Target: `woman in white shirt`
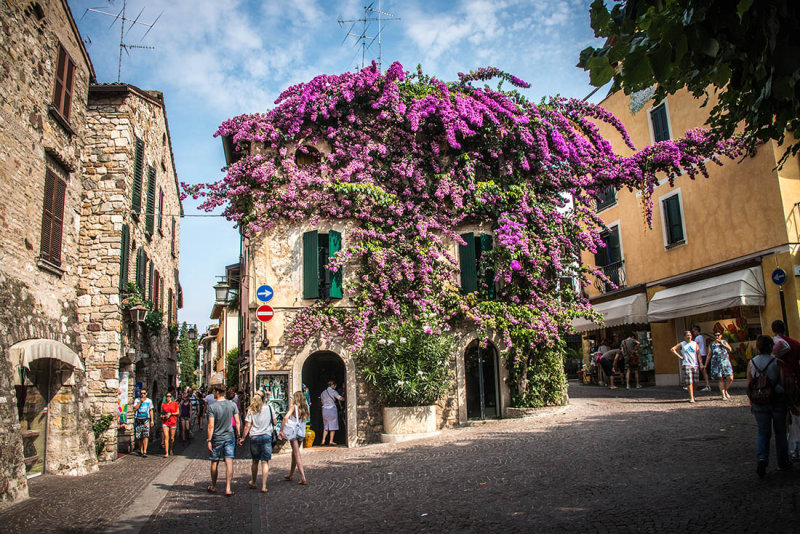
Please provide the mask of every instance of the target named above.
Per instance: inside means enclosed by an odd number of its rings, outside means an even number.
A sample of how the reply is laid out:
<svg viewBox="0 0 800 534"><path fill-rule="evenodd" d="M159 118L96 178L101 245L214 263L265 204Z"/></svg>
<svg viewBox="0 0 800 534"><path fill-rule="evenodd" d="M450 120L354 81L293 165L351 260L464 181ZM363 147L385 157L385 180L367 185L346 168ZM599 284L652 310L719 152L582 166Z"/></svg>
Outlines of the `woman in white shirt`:
<svg viewBox="0 0 800 534"><path fill-rule="evenodd" d="M323 433L321 445L325 445L326 437L329 433L328 445L335 445L334 440L335 431L339 430L338 421L338 412L336 402L345 399L335 390L336 384L334 381L329 381L327 389L322 393L320 397L322 404Z"/></svg>
<svg viewBox="0 0 800 534"><path fill-rule="evenodd" d="M243 432L239 440L239 446L243 444L245 437L250 433L250 449L252 460L251 472L252 476L248 484L254 490L257 486L258 466L261 462L262 478L261 493L267 493L266 484L272 452L272 434L277 422L277 417L269 404L265 403L260 392L255 394L249 407Z"/></svg>

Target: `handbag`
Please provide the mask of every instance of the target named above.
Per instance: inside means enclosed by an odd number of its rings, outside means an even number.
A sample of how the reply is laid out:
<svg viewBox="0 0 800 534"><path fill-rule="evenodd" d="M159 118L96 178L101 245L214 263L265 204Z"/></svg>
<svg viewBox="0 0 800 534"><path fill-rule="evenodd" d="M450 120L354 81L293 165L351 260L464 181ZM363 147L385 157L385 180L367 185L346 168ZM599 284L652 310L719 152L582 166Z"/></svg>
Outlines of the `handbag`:
<svg viewBox="0 0 800 534"><path fill-rule="evenodd" d="M283 422L283 432L285 439L289 441L300 438L305 437L305 425L299 421L299 417L297 408L295 405L295 419L285 418Z"/></svg>

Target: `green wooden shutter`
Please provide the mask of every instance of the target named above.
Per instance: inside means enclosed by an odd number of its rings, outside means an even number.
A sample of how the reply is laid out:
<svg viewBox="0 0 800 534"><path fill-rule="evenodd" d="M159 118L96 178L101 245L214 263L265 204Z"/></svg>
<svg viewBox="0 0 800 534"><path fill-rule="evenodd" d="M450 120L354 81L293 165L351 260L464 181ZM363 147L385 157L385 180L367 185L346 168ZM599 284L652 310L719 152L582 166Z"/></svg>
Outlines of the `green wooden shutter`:
<svg viewBox="0 0 800 534"><path fill-rule="evenodd" d="M141 247L137 249L136 264L136 284L138 288L140 293L144 294L146 279L146 257L143 249Z"/></svg>
<svg viewBox="0 0 800 534"><path fill-rule="evenodd" d="M159 193L158 198L158 205L157 209L158 213L158 223L157 227L159 231L163 233L163 212L164 194L163 189L159 187L158 190Z"/></svg>
<svg viewBox="0 0 800 534"><path fill-rule="evenodd" d="M477 260L474 233L461 234L461 238L466 242L466 245L459 245L459 254L461 273L461 288L463 293L469 293L477 291Z"/></svg>
<svg viewBox="0 0 800 534"><path fill-rule="evenodd" d="M607 240L607 245L606 249L607 251L608 265L622 261L621 253L621 249L619 235L619 226L614 226L609 232Z"/></svg>
<svg viewBox="0 0 800 534"><path fill-rule="evenodd" d="M129 228L127 224L122 225L120 261L120 269L119 290L124 291L128 283L129 265L129 257L130 239Z"/></svg>
<svg viewBox="0 0 800 534"><path fill-rule="evenodd" d="M653 137L656 142L668 140L670 139L670 134L669 130L665 105L662 104L651 111L651 118L653 130Z"/></svg>
<svg viewBox="0 0 800 534"><path fill-rule="evenodd" d="M137 137L135 141L134 168L134 174L132 192L132 211L138 215L141 211L141 205L143 185L144 159L144 144L142 140Z"/></svg>
<svg viewBox="0 0 800 534"><path fill-rule="evenodd" d="M153 287L154 279L154 263L151 261L149 261L148 266L147 294L147 300L153 301L153 291L154 291Z"/></svg>
<svg viewBox="0 0 800 534"><path fill-rule="evenodd" d="M665 212L665 218L666 222L668 243L673 244L681 241L684 239L681 216L680 203L678 195L675 195L663 201L663 205Z"/></svg>
<svg viewBox="0 0 800 534"><path fill-rule="evenodd" d="M319 239L318 232L316 230L303 233L303 299L314 299L319 298L319 258L318 245Z"/></svg>
<svg viewBox="0 0 800 534"><path fill-rule="evenodd" d="M175 238L176 228L176 220L174 216L171 216L171 252L174 257L176 253L176 248L175 246L176 242Z"/></svg>
<svg viewBox="0 0 800 534"><path fill-rule="evenodd" d="M155 170L152 166L148 166L148 177L147 200L145 222L146 220L145 229L148 236L152 236L154 228L156 193L156 174Z"/></svg>
<svg viewBox="0 0 800 534"><path fill-rule="evenodd" d="M339 299L343 298L342 284L343 272L343 267L332 276L330 288L330 297ZM331 259L337 252L341 250L341 233L330 229L329 234L329 241L328 258Z"/></svg>
<svg viewBox="0 0 800 534"><path fill-rule="evenodd" d="M495 298L496 291L494 278L495 274L494 270L491 268L491 264L487 264L484 276L484 283L488 286L487 291L487 297L491 299ZM493 248L493 239L492 235L486 234L480 234L481 257L484 252L490 252Z"/></svg>

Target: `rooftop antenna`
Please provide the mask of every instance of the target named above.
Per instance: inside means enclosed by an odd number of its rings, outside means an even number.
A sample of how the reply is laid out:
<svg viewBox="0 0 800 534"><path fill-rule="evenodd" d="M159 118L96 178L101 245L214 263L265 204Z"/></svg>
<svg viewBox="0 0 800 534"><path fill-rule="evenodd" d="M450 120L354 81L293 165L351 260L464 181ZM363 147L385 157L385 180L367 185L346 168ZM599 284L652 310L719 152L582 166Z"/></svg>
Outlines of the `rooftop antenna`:
<svg viewBox="0 0 800 534"><path fill-rule="evenodd" d="M121 23L119 60L118 69L118 84L121 80L122 54L123 50L129 55L129 49L155 49L155 46L150 46L130 44L125 42L126 30L126 22L129 22L127 34L135 26L143 26L148 28L140 40L141 42L153 28L164 12L162 11L151 24L139 21L144 9L142 9L135 19L126 18L126 10L127 0L123 0L123 5L121 10L118 14L109 13L98 8L88 8L84 13L84 17L88 11L115 18L114 19L108 29L112 28L118 19ZM109 0L110 4L114 0Z"/></svg>
<svg viewBox="0 0 800 534"><path fill-rule="evenodd" d="M351 25L346 34L342 44L346 41L347 37L356 37L356 45L360 43L362 50L362 57L361 68L365 68L365 58L366 48L367 50L377 38L378 44L378 57L377 64L379 72L382 68L382 38L383 22L396 21L402 20L393 14L382 11L379 3L377 10L373 7L375 3L373 2L368 5L363 7L364 13L363 17L358 19L346 20L339 18L338 22L341 28L345 24L350 23ZM378 32L374 35L367 35L368 23L376 20L378 24ZM352 33L355 24L361 22L362 28L361 33Z"/></svg>

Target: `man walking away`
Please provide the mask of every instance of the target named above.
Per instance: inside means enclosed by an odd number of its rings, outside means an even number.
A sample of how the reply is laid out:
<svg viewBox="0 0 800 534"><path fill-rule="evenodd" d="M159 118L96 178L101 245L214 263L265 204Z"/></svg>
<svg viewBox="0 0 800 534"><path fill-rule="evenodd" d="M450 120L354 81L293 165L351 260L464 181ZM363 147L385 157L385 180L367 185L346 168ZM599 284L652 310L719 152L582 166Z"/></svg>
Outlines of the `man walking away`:
<svg viewBox="0 0 800 534"><path fill-rule="evenodd" d="M216 493L217 487L218 466L220 459L224 460L226 468L226 487L225 496L232 496L231 483L233 476L233 461L235 450L235 442L237 437L234 432L232 422L235 418L237 429L241 428L241 424L238 409L234 403L225 399L225 389L222 385L218 384L211 387L215 400L208 408L208 436L207 445L210 453L211 467L211 484L207 488L209 492Z"/></svg>
<svg viewBox="0 0 800 534"><path fill-rule="evenodd" d="M785 378L786 401L788 405L791 422L789 426L789 449L791 453L791 457L794 462L800 461L800 342L787 336L784 322L776 319L771 325L774 336L773 340L775 344L772 353L781 363Z"/></svg>
<svg viewBox="0 0 800 534"><path fill-rule="evenodd" d="M695 324L692 328L692 336L698 348L698 361L699 367L702 372L706 386L700 390L704 392L711 391L708 371L707 367L709 363L709 357L707 345L705 337L701 333L700 325Z"/></svg>
<svg viewBox="0 0 800 534"><path fill-rule="evenodd" d="M626 384L626 389L630 389L630 379L631 371L634 371L636 388L641 388L639 381L639 373L640 357L639 352L640 342L635 337L634 333L630 332L627 338L623 340L621 347L624 360Z"/></svg>

